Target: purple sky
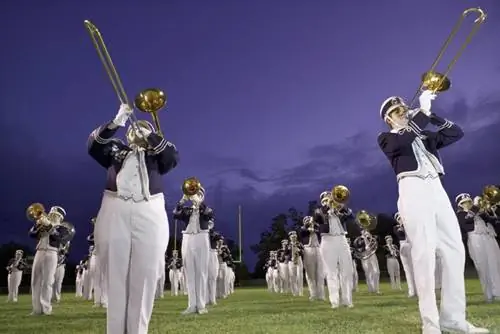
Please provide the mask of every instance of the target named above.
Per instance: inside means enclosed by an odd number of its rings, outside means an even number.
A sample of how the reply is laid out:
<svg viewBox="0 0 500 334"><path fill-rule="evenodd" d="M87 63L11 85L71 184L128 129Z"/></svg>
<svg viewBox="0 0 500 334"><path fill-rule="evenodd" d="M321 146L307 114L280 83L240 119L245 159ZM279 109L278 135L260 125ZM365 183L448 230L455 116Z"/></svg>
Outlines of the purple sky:
<svg viewBox="0 0 500 334"><path fill-rule="evenodd" d="M75 245L81 254L86 247L84 237L90 230L89 220L99 208L105 173L85 152L86 138L96 126L112 118L118 109L118 102L83 24L84 19L91 19L101 31L130 98L146 87L161 87L168 95L168 110L160 115L165 136L177 145L181 158L179 166L164 180L170 207L179 199L182 179L193 175L199 177L207 190L207 200L217 211L219 228L230 237L236 238L237 204L243 205L245 250L253 267L248 249L275 214L293 205L304 210L308 200L317 198L321 191L341 182L352 189L352 206L380 212L396 211L397 184L388 163L376 144L377 133L385 128L378 115L380 103L390 95L412 96L418 86L421 73L427 70L461 12L471 6L481 6L490 16L452 72L453 88L437 98L434 109L464 127L467 136L459 143L443 152L447 188L452 197L463 191L478 193L485 183L499 183L500 142L500 48L498 39L500 2L493 0L470 1L466 0L294 1L290 0L104 1L7 1L0 6L0 43L1 128L4 138L0 143L4 156L4 172L0 176L4 195L8 200L1 209L2 241L14 240L24 242L29 224L24 217L25 206L34 201L64 206L79 232ZM468 19L450 51L457 49L472 21ZM444 56L448 62L453 51Z"/></svg>

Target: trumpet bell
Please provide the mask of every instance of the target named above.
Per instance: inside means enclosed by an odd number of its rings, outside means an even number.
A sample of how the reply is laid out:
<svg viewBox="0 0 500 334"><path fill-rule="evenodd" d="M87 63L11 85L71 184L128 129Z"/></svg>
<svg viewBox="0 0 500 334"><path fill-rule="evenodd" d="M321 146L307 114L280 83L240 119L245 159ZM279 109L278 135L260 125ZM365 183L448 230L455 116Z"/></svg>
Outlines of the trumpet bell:
<svg viewBox="0 0 500 334"><path fill-rule="evenodd" d="M484 187L482 197L487 201L493 204L497 204L500 200L500 189L497 187L493 185L488 185Z"/></svg>
<svg viewBox="0 0 500 334"><path fill-rule="evenodd" d="M200 181L195 177L191 177L186 179L185 179L182 186L182 191L185 196L189 197L194 195L198 193L202 187Z"/></svg>
<svg viewBox="0 0 500 334"><path fill-rule="evenodd" d="M436 92L443 92L449 90L451 87L451 83L450 79L446 76L440 73L433 71L428 71L423 74L421 79L422 81L422 88L430 90Z"/></svg>
<svg viewBox="0 0 500 334"><path fill-rule="evenodd" d="M342 204L346 203L349 200L350 196L350 192L349 190L346 186L342 185L338 185L333 188L331 192L332 198L333 201L337 203Z"/></svg>
<svg viewBox="0 0 500 334"><path fill-rule="evenodd" d="M356 219L362 227L366 230L370 231L375 229L377 225L377 221L375 217L364 210L360 210L356 215Z"/></svg>
<svg viewBox="0 0 500 334"><path fill-rule="evenodd" d="M139 110L146 113L155 113L164 107L166 103L166 98L165 94L162 90L154 88L150 88L144 90L137 95L134 101L135 107Z"/></svg>
<svg viewBox="0 0 500 334"><path fill-rule="evenodd" d="M39 220L45 213L45 209L42 203L31 203L26 210L26 216L28 220L35 222Z"/></svg>

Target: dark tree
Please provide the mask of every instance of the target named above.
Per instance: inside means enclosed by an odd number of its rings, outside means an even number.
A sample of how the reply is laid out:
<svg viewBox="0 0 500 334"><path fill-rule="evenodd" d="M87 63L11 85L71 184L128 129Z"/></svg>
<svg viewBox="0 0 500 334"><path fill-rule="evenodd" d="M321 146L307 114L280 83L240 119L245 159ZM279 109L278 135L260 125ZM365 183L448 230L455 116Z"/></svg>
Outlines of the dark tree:
<svg viewBox="0 0 500 334"><path fill-rule="evenodd" d="M290 230L294 230L296 231L300 229L303 224L303 220L304 216L303 212L298 211L293 207L288 210L288 214L287 217L291 223Z"/></svg>

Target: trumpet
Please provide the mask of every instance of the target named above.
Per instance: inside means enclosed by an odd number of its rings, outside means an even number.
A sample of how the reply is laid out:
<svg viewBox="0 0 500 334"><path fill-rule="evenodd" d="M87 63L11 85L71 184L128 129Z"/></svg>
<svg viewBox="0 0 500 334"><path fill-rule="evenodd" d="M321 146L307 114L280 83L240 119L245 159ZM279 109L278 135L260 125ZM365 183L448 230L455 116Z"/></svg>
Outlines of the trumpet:
<svg viewBox="0 0 500 334"><path fill-rule="evenodd" d="M182 191L185 197L189 199L190 198L195 195L199 193L203 188L200 181L195 177L190 177L186 179L185 179L182 185Z"/></svg>
<svg viewBox="0 0 500 334"><path fill-rule="evenodd" d="M487 15L481 8L477 7L478 8L470 8L463 11L459 19L448 36L441 48L436 58L432 64L430 70L424 73L421 78L421 83L416 93L410 103L410 107L414 105L415 100L422 90L426 89L430 90L434 93L447 91L451 86L451 82L448 76L456 63L463 53L482 24L485 22ZM459 49L447 66L444 72L440 73L436 71L436 67L439 65L444 54L447 51L450 44L454 39L461 28L466 17L474 13L477 16L471 29L465 40L461 45Z"/></svg>
<svg viewBox="0 0 500 334"><path fill-rule="evenodd" d="M84 24L92 40L94 46L109 78L116 94L121 104L125 104L131 107L135 106L139 111L151 114L152 118L157 130L157 133L163 137L163 136L158 115L158 111L164 107L167 101L166 95L162 90L155 88L148 88L139 93L135 98L134 105L130 103L128 96L125 91L119 75L115 67L99 29L94 24L88 20L84 20ZM142 129L146 126L142 123L146 121L138 121L134 113L130 114L132 128L144 136Z"/></svg>
<svg viewBox="0 0 500 334"><path fill-rule="evenodd" d="M377 222L376 217L370 214L366 211L362 210L356 213L356 219L362 227L366 230L370 231L375 229L377 225Z"/></svg>
<svg viewBox="0 0 500 334"><path fill-rule="evenodd" d="M45 210L45 207L40 203L32 203L27 207L26 211L26 215L27 219L33 222L37 223L43 219L41 218L44 218L48 216L48 215Z"/></svg>
<svg viewBox="0 0 500 334"><path fill-rule="evenodd" d="M495 205L500 203L500 189L496 186L492 185L488 185L483 188L482 197L485 201L489 202L491 205Z"/></svg>
<svg viewBox="0 0 500 334"><path fill-rule="evenodd" d="M334 186L329 194L329 203L330 207L337 210L344 206L349 200L350 198L350 192L348 188L346 186L342 185L337 185L335 186Z"/></svg>

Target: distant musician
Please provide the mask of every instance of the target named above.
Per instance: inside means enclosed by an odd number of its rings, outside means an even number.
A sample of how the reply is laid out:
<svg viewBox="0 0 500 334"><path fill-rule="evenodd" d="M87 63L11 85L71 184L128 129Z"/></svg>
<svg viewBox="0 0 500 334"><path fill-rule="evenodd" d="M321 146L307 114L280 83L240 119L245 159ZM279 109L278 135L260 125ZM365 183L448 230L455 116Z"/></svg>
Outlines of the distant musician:
<svg viewBox="0 0 500 334"><path fill-rule="evenodd" d="M301 242L304 246L304 266L306 274L306 279L309 289L309 300L325 300L325 295L324 286L325 276L323 266L323 261L320 252L320 232L318 223L315 222L312 216L307 216L303 218L303 225L300 230L300 238Z"/></svg>
<svg viewBox="0 0 500 334"><path fill-rule="evenodd" d="M127 132L128 145L113 137L120 128L124 128L133 111L128 105L121 105L114 119L93 131L89 138L88 153L97 163L107 170L107 180L104 193L94 229L96 247L107 269L106 277L108 285L107 332L111 334L119 333L138 334L147 333L152 312L159 273L158 264L166 252L169 238L169 228L163 192L162 176L177 166L178 154L175 146L158 134L149 122L139 121L134 126L130 125Z"/></svg>
<svg viewBox="0 0 500 334"><path fill-rule="evenodd" d="M493 278L493 296L500 296L500 249L499 244L497 240L497 236L496 227L500 226L500 209L497 205L493 205L487 213L490 218L486 225L487 225L487 231L486 242L488 245L489 251L492 255L492 257L498 259L492 263L490 270L494 273ZM500 297L494 297L495 300L500 300Z"/></svg>
<svg viewBox="0 0 500 334"><path fill-rule="evenodd" d="M228 297L230 293L230 288L231 274L229 266L231 262L232 258L231 257L231 253L228 247L225 243L223 236L221 236L219 242L218 248L219 262L219 270L217 290L218 297L224 299Z"/></svg>
<svg viewBox="0 0 500 334"><path fill-rule="evenodd" d="M440 176L445 175L438 151L460 140L464 134L459 126L431 112L431 105L436 96L433 92L427 90L422 92L419 98L420 107L411 111L401 97L393 96L383 102L380 109L380 117L391 129L378 135L378 145L391 164L397 178L399 190L398 210L403 220L406 233L412 245L411 251L420 311L424 334L445 331L457 331L471 333L488 333L487 329L477 328L466 321L466 305L464 275L465 253L457 218L446 192L441 183ZM441 312L437 309L435 290L435 275L436 251L443 257L443 278L441 306ZM438 127L436 131L424 130L429 123Z"/></svg>
<svg viewBox="0 0 500 334"><path fill-rule="evenodd" d="M411 246L408 240L407 240L402 219L398 212L393 216L397 223L394 227L394 233L399 240L400 250L400 257L405 275L406 280L408 288L408 297L411 298L416 296L413 268L411 257Z"/></svg>
<svg viewBox="0 0 500 334"><path fill-rule="evenodd" d="M275 251L270 251L270 255L265 267L266 269L266 280L268 284L268 291L278 293L279 291L279 276L278 269L277 252Z"/></svg>
<svg viewBox="0 0 500 334"><path fill-rule="evenodd" d="M171 295L174 296L178 296L179 294L179 286L180 286L179 282L182 269L182 261L178 254L178 250L173 250L172 257L169 261L168 264L169 279L171 287Z"/></svg>
<svg viewBox="0 0 500 334"><path fill-rule="evenodd" d="M289 275L288 264L290 256L288 245L288 240L284 238L281 242L281 248L277 252L278 265L279 273L279 285L280 293L287 293L290 291L289 282Z"/></svg>
<svg viewBox="0 0 500 334"><path fill-rule="evenodd" d="M23 259L24 251L19 249L20 250L16 250L15 255L8 263L6 268L8 273L7 281L8 287L8 302L12 302L17 303L18 299L18 293L20 284L22 280L23 271L27 269L27 264Z"/></svg>
<svg viewBox="0 0 500 334"><path fill-rule="evenodd" d="M186 228L182 233L182 247L181 251L182 255L188 294L188 307L182 314L190 314L194 313L203 314L207 313L206 302L208 283L208 272L210 245L209 234L209 223L215 219L214 211L204 203L205 197L205 190L201 187L197 194L191 195L192 206L183 206L188 199L185 195L177 204L173 213L175 219L186 224Z"/></svg>
<svg viewBox="0 0 500 334"><path fill-rule="evenodd" d="M386 259L386 265L390 279L392 289L401 290L400 269L399 261L398 259L399 255L399 251L396 246L393 242L393 239L391 235L387 235L385 238L386 245L385 243Z"/></svg>
<svg viewBox="0 0 500 334"><path fill-rule="evenodd" d="M218 240L220 240L221 234L214 230L214 224L212 221L209 225L210 251L209 256L208 273L207 304L210 305L216 305L217 289L217 281L220 267L218 257L218 252L217 248Z"/></svg>
<svg viewBox="0 0 500 334"><path fill-rule="evenodd" d="M84 268L83 261L80 261L78 265L76 266L75 271L75 296L78 297L83 297L83 290L84 272Z"/></svg>
<svg viewBox="0 0 500 334"><path fill-rule="evenodd" d="M304 249L302 244L299 242L296 231L289 231L289 247L291 256L288 265L290 285L291 291L293 296L303 296L303 273L304 269L303 260Z"/></svg>
<svg viewBox="0 0 500 334"><path fill-rule="evenodd" d="M472 199L470 195L466 193L462 193L456 197L457 211L457 215L462 231L467 236L467 244L470 256L476 269L483 291L484 297L487 302L493 301L494 297L500 297L494 295L494 288L496 276L497 276L495 262L500 261L491 250L488 240L488 229L486 224L492 220L488 214L480 209L479 205L480 197Z"/></svg>
<svg viewBox="0 0 500 334"><path fill-rule="evenodd" d="M37 246L32 268L31 284L32 300L32 315L39 315L44 314L49 316L52 312L52 306L51 302L58 260L58 251L62 241L62 237L55 227L61 224L66 214L65 210L59 206L55 206L50 209L49 215L45 216L30 229L30 236L38 240Z"/></svg>
<svg viewBox="0 0 500 334"><path fill-rule="evenodd" d="M377 257L376 253L376 249L370 249L372 244L372 240L376 237L366 230L361 230L361 236L356 238L353 242L353 247L358 254L368 254L360 260L364 272L368 290L368 292L373 293L380 294L380 268ZM366 252L372 252L370 254Z"/></svg>

